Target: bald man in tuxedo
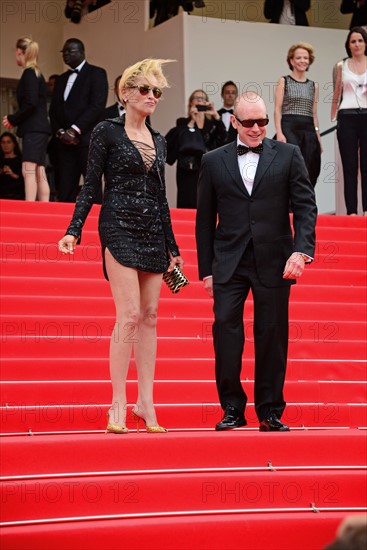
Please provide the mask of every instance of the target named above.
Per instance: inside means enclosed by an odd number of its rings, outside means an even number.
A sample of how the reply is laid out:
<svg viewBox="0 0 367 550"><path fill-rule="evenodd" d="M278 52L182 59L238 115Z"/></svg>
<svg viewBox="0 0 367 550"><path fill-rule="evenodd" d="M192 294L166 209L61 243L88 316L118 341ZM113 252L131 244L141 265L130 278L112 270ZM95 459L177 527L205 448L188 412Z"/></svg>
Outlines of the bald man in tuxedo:
<svg viewBox="0 0 367 550"><path fill-rule="evenodd" d="M231 122L238 133L237 140L203 155L198 186L196 229L199 275L209 295L214 297L214 317L213 332L217 389L224 416L216 426L218 431L246 426L245 412L247 397L241 383L242 355L245 341L243 320L244 304L251 289L254 305L255 381L255 408L261 432L281 432L290 430L281 420L286 404L283 393L286 370L288 341L288 306L291 286L301 277L307 263L312 262L315 246L315 228L317 212L314 191L299 147L266 138L266 126L269 120L264 102L258 95L250 92L237 97ZM289 205L293 213L293 236L289 213Z"/></svg>

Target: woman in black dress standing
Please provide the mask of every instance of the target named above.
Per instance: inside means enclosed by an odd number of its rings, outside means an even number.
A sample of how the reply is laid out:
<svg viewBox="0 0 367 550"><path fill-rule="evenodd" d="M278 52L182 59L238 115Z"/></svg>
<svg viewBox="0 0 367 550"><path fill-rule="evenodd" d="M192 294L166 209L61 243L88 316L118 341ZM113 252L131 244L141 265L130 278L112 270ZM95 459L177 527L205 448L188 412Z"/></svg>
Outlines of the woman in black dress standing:
<svg viewBox="0 0 367 550"><path fill-rule="evenodd" d="M167 81L162 71L164 60L146 59L126 69L121 78L119 87L120 95L126 109L126 115L101 122L95 128L91 138L86 179L78 198L72 220L65 235L59 242L59 248L65 254L73 252L101 182L102 173L105 177L105 191L99 219L99 232L103 253L104 272L109 281L116 308L116 322L110 346L110 370L113 392L112 405L108 413L109 417L107 431L114 433L127 433L126 422L126 380L133 344L138 376L138 398L132 413L138 424L141 418L145 423L148 432L167 432L158 424L153 403L153 386L156 351L156 318L163 273L167 270L171 271L176 264L182 268L183 263L172 229L169 209L166 197L164 174L166 151L165 140L161 135L146 124L146 118L154 112Z"/></svg>
<svg viewBox="0 0 367 550"><path fill-rule="evenodd" d="M177 185L177 208L196 208L197 200L197 186L201 161L203 154L225 144L227 137L226 129L214 105L203 90L195 90L189 98L188 111L188 117L177 119L176 126L169 131L166 136L167 144L167 163L171 165L177 161L177 171L176 175Z"/></svg>
<svg viewBox="0 0 367 550"><path fill-rule="evenodd" d="M33 202L36 198L40 201L49 201L50 191L45 170L46 153L49 136L51 132L47 114L47 105L46 101L47 91L45 80L37 64L39 48L38 43L28 38L20 38L16 44L16 61L18 66L25 68L18 84L16 93L19 109L14 113L3 117L3 124L8 130L17 127L17 135L22 138L23 160L23 173L25 184L25 199Z"/></svg>

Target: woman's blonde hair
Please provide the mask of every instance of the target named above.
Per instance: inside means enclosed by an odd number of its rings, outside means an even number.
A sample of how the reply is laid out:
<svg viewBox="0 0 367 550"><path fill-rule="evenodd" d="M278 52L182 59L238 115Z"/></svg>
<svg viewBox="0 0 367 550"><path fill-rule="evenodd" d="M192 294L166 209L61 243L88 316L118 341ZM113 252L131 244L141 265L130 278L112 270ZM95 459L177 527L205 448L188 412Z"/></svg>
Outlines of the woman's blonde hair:
<svg viewBox="0 0 367 550"><path fill-rule="evenodd" d="M40 75L40 70L37 61L38 61L39 47L38 43L27 37L17 39L16 48L21 50L23 52L25 61L25 68L33 68L38 76Z"/></svg>
<svg viewBox="0 0 367 550"><path fill-rule="evenodd" d="M168 81L163 73L162 66L163 64L172 62L175 60L165 59L157 59L147 58L125 69L121 77L119 85L119 94L121 98L121 92L126 88L130 86L135 85L137 78L142 77L148 79L153 76L157 80L159 88L164 88L169 87Z"/></svg>
<svg viewBox="0 0 367 550"><path fill-rule="evenodd" d="M307 51L309 55L309 67L314 61L315 59L314 50L310 43L304 42L298 42L290 47L288 51L287 57L287 61L290 71L291 69L292 72L293 68L290 61L293 59L296 50L300 48L301 48Z"/></svg>

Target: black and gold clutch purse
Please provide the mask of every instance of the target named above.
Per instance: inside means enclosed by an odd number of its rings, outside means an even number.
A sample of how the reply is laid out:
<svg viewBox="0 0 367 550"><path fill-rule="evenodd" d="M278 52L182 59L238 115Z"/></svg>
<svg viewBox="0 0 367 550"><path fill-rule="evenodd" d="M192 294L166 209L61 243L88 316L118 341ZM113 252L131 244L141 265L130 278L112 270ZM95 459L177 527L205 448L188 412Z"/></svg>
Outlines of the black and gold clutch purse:
<svg viewBox="0 0 367 550"><path fill-rule="evenodd" d="M189 284L189 281L177 265L176 265L172 271L168 273L168 271L163 274L163 279L173 294L178 293L181 289Z"/></svg>

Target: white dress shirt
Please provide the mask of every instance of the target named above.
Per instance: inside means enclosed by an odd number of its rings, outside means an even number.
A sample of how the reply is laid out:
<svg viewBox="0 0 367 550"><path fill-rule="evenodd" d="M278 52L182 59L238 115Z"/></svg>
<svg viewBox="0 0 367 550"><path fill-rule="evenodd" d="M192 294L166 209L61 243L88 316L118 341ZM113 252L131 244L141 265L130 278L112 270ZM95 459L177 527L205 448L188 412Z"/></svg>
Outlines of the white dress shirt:
<svg viewBox="0 0 367 550"><path fill-rule="evenodd" d="M79 72L73 72L69 75L67 83L64 92L64 101L66 101L74 84L76 79L78 76L78 74L84 65L86 61L85 59L79 66L74 69L75 70Z"/></svg>
<svg viewBox="0 0 367 550"><path fill-rule="evenodd" d="M250 195L252 194L253 185L260 157L260 155L251 151L247 153L242 155L238 155L238 164L241 176L244 184L247 190ZM242 145L245 147L249 147L241 142L237 135L237 146Z"/></svg>

